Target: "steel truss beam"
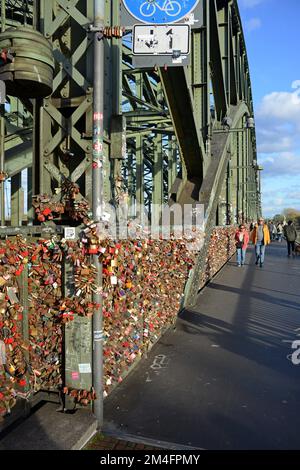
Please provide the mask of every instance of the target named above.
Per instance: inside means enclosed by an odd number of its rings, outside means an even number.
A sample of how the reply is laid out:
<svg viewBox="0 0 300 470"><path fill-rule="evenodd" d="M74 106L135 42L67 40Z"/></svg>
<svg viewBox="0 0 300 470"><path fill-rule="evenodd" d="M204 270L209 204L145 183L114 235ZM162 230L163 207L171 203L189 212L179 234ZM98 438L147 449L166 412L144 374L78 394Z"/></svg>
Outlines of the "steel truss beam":
<svg viewBox="0 0 300 470"><path fill-rule="evenodd" d="M248 63L242 27L236 0L206 0L202 2L204 22L200 29L193 29L191 65L163 70L133 69L129 33L122 41L116 38L106 39L105 120L105 143L106 165L105 192L106 200L115 200L115 181L118 176L124 175L123 188L129 192L132 199L146 205L150 213L152 201L165 201L170 197L180 203L200 199L211 173L212 146L215 131L222 129L222 119L230 114L233 107L246 102L247 113L253 115L253 107ZM33 112L34 122L33 152L34 156L33 176L35 193L55 191L64 177L79 183L82 194L89 199L91 194L91 160L93 68L91 38L88 30L93 18L92 3L81 0L42 0L35 5L36 17L28 15L27 22L33 22L52 43L56 63L53 94L45 100L27 101L27 110ZM239 211L255 216L260 202L250 203L246 190L236 196L232 180L245 184L245 178L250 178L248 186L258 191L259 185L255 173L241 169L236 171L228 169L219 194L213 195L228 207L232 206L232 220L236 220ZM27 139L28 124L9 131L9 121L6 115L5 164L10 175L16 175L24 168L31 166L30 146ZM244 159L256 159L256 146L255 131L248 131L231 138L232 146L230 153L239 166ZM112 144L121 141L120 135L110 132L113 118L122 114L126 117L127 131L127 157L122 161L121 152L112 155ZM118 2L107 1L106 26L120 25ZM20 11L14 20L11 10L6 8L6 23L21 21Z"/></svg>

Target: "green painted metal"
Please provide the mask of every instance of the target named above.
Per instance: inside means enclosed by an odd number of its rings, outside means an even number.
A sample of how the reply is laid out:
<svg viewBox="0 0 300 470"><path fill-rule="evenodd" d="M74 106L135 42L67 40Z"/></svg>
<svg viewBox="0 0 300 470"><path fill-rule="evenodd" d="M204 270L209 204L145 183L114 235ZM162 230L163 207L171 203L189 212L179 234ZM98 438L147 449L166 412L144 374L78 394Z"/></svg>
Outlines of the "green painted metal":
<svg viewBox="0 0 300 470"><path fill-rule="evenodd" d="M14 96L32 98L47 96L52 93L52 87L54 63L51 45L43 35L29 27L19 27L17 28L9 28L0 33L0 50L5 50L9 52L13 58L12 62L8 61L0 67L0 80L5 81L6 85L7 93Z"/></svg>
<svg viewBox="0 0 300 470"><path fill-rule="evenodd" d="M221 120L238 100L247 100L250 115L253 111L247 57L238 9L235 1L203 1L204 28L193 29L192 42L192 59L190 67L159 71L132 68L130 45L125 39L122 49L120 39L107 40L106 115L106 154L114 157L115 152L110 150L110 141L119 145L122 140L118 133L111 135L111 123L114 117L125 113L127 124L127 140L128 152L132 152L137 162L131 192L136 191L136 198L149 204L151 200L152 175L157 173L152 168L156 159L153 139L160 134L163 142L173 135L178 142L183 170L188 180L198 178L197 186L199 191L210 160L210 146L213 130L220 128ZM54 1L46 3L42 2L37 13L38 23L43 24L43 34L50 40L54 39L53 46L57 69L54 79L54 92L51 99L43 101L43 108L39 108L39 116L35 115L36 127L40 128L39 135L35 137L35 189L50 190L58 173L53 171L53 165L58 167L60 173L80 182L84 195L90 194L90 139L91 131L88 127L90 122L92 78L87 64L91 64L90 38L87 29L92 12L89 6L78 1L71 4ZM122 160L117 158L115 163L107 159L105 196L110 199L116 179L121 174ZM119 10L116 2L107 1L107 26L119 24ZM60 155L67 156L70 144L76 147L76 157L72 159L72 165L60 161ZM162 165L160 170L163 175L164 186L170 194L172 177L166 175ZM238 188L239 210L243 210L245 195ZM210 98L213 91L216 120L210 113ZM192 144L187 148L186 127L192 134ZM241 169L236 178L242 182L247 173ZM244 155L246 145L241 135L239 145ZM158 91L161 81L164 89L163 97L158 98ZM142 177L145 182L145 191L141 191L141 184L135 184ZM185 92L181 107L176 89L181 89L180 97ZM123 94L121 88L121 70L123 77ZM86 130L81 125L85 115ZM76 35L76 45L72 45L72 39ZM253 135L250 145L255 146ZM49 134L51 126L56 131ZM185 184L182 179L180 192ZM182 122L190 124L182 128ZM72 109L72 117L67 116ZM83 67L83 55L86 59ZM81 127L78 133L78 121ZM161 193L162 200L166 197Z"/></svg>
<svg viewBox="0 0 300 470"><path fill-rule="evenodd" d="M5 112L5 106L0 104L0 172L2 173L6 171L5 166L5 122L4 118ZM0 214L1 226L5 226L5 188L4 181L3 181L1 182L0 183Z"/></svg>
<svg viewBox="0 0 300 470"><path fill-rule="evenodd" d="M11 222L13 226L18 226L22 225L23 216L24 212L24 192L21 185L21 173L18 173L11 178L11 214L12 212Z"/></svg>
<svg viewBox="0 0 300 470"><path fill-rule="evenodd" d="M106 38L105 43L105 159L105 199L117 203L119 179L123 176L122 185L133 200L146 207L151 216L151 202L163 203L168 197L182 204L195 200L205 202L211 223L216 223L218 202L223 199L223 222L238 223L242 217L255 218L261 211L259 172L251 169L252 162L256 159L256 145L255 130L244 128L247 115L253 116L253 105L249 68L242 26L236 0L202 0L204 23L202 28L193 28L191 62L189 66L165 69L137 69L133 67L129 33L122 38ZM33 193L52 192L58 187L63 175L79 183L82 194L89 199L91 195L91 159L93 68L91 37L89 29L93 16L92 2L59 0L43 0L36 2L36 20L28 18L52 45L55 62L55 69L52 96L33 102L23 99L23 111L33 115ZM22 169L31 166L31 151L24 124L20 123L19 128L8 132L9 122L6 118L5 163L10 175L16 175ZM106 26L120 26L119 3L107 0L106 5ZM127 158L121 153L123 126L117 126L126 118ZM234 121L229 134L222 126L222 118L233 115ZM10 14L4 20L8 27L17 22ZM216 165L214 159L221 152L225 156L222 164ZM255 191L256 198L250 198L249 191ZM236 116L236 109L243 111ZM210 194L207 188L214 188Z"/></svg>

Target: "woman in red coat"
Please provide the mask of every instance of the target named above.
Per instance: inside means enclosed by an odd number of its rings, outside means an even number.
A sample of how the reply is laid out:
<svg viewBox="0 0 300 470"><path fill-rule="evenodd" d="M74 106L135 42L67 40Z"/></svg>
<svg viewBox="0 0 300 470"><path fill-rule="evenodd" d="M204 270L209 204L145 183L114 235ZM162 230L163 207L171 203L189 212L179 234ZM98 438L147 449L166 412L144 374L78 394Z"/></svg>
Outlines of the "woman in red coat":
<svg viewBox="0 0 300 470"><path fill-rule="evenodd" d="M235 238L237 250L237 263L238 267L242 266L245 264L245 260L246 252L249 242L249 234L244 224L241 224L238 230L235 235Z"/></svg>

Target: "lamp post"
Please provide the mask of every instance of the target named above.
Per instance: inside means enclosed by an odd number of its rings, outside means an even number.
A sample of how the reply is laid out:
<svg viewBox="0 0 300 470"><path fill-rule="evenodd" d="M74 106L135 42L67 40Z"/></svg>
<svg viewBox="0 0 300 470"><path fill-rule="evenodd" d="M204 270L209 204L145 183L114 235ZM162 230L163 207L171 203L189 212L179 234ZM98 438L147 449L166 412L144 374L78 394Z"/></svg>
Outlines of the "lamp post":
<svg viewBox="0 0 300 470"><path fill-rule="evenodd" d="M246 116L246 120L245 127L239 128L231 128L232 123L232 119L229 117L225 117L222 121L222 123L223 129L218 129L213 131L213 134L223 133L238 132L243 132L250 129L254 129L255 125L254 118L250 116Z"/></svg>

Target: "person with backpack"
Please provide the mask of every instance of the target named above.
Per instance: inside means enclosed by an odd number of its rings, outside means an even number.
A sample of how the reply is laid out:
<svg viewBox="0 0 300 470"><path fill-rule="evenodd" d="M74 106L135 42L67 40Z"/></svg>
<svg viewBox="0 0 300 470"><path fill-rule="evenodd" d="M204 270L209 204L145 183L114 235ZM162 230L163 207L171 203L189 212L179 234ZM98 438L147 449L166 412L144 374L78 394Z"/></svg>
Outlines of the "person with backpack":
<svg viewBox="0 0 300 470"><path fill-rule="evenodd" d="M284 235L287 241L288 255L288 257L290 257L292 251L292 255L295 256L295 242L297 238L297 231L292 221L290 220L286 226L284 228Z"/></svg>
<svg viewBox="0 0 300 470"><path fill-rule="evenodd" d="M237 266L240 267L244 265L245 263L246 252L249 242L249 235L244 224L240 224L238 230L235 234L235 239L237 251Z"/></svg>

